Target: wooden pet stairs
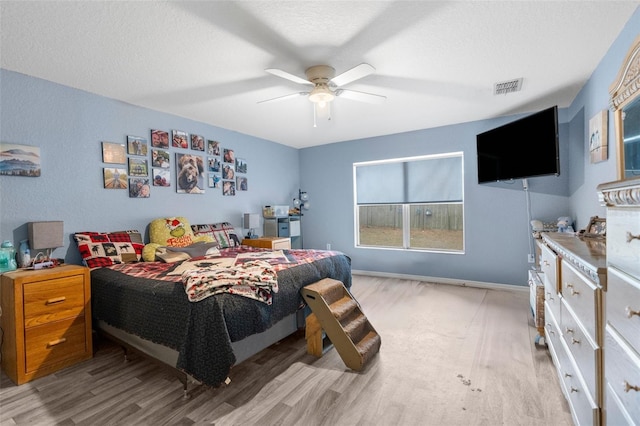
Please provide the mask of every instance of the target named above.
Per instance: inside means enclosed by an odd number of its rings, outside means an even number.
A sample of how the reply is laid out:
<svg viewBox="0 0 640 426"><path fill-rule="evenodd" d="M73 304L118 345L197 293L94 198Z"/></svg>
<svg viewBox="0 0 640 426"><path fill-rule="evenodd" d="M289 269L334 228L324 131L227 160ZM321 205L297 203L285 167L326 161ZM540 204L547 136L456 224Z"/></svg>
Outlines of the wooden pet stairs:
<svg viewBox="0 0 640 426"><path fill-rule="evenodd" d="M369 360L378 352L381 345L381 338L361 310L359 305L340 281L327 278L302 288L301 292L305 302L310 306L312 313L306 318L306 336L308 353L320 357L333 345L348 368L359 372Z"/></svg>

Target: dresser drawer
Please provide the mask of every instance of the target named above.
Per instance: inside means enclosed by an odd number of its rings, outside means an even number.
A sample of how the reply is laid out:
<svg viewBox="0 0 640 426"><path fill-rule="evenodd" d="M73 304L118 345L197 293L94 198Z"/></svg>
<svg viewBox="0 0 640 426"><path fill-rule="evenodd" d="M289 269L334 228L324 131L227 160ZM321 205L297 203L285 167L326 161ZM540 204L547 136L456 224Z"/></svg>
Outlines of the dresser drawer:
<svg viewBox="0 0 640 426"><path fill-rule="evenodd" d="M611 384L606 384L606 391L605 389L606 400L604 404L603 424L612 426L621 425L629 425L633 424L629 417L629 415L619 399L618 399L610 385Z"/></svg>
<svg viewBox="0 0 640 426"><path fill-rule="evenodd" d="M640 208L609 208L607 212L607 263L622 270L640 280ZM637 238L629 238L634 235Z"/></svg>
<svg viewBox="0 0 640 426"><path fill-rule="evenodd" d="M608 285L606 311L606 316L607 322L617 330L634 349L635 351L640 353L640 281L636 280L613 267L608 267Z"/></svg>
<svg viewBox="0 0 640 426"><path fill-rule="evenodd" d="M599 413L599 407L595 402L590 393L583 380L579 370L569 355L559 368L559 374L562 385L563 391L569 403L573 418L575 423L579 425L598 425L600 416ZM568 350L563 343L564 351ZM561 350L556 350L559 355Z"/></svg>
<svg viewBox="0 0 640 426"><path fill-rule="evenodd" d="M569 305L589 335L596 343L601 344L601 339L597 329L597 323L600 319L599 308L600 304L599 297L599 289L590 281L580 273L569 263L564 260L562 262L562 271L561 275L563 300Z"/></svg>
<svg viewBox="0 0 640 426"><path fill-rule="evenodd" d="M85 300L84 283L84 275L76 275L68 277L24 284L24 315L25 327L31 327L66 318L74 318L83 313Z"/></svg>
<svg viewBox="0 0 640 426"><path fill-rule="evenodd" d="M547 245L541 244L541 258L540 265L541 271L545 276L551 286L556 289L556 293L557 292L561 291L558 285L559 281L558 272L558 257Z"/></svg>
<svg viewBox="0 0 640 426"><path fill-rule="evenodd" d="M549 313L555 317L556 321L561 322L560 306L561 306L560 302L561 298L557 291L556 287L547 280L545 275L545 278L543 278L545 291L545 308Z"/></svg>
<svg viewBox="0 0 640 426"><path fill-rule="evenodd" d="M600 347L590 338L575 317L570 308L563 306L563 313L562 322L560 326L561 330L562 336L587 386L593 399L597 401L597 392L599 388L600 379L599 375L602 352Z"/></svg>
<svg viewBox="0 0 640 426"><path fill-rule="evenodd" d="M85 331L85 320L82 315L76 318L58 321L30 328L25 331L26 361L26 373L48 368L58 363L84 356L88 352Z"/></svg>
<svg viewBox="0 0 640 426"><path fill-rule="evenodd" d="M640 424L640 356L630 348L619 334L609 325L607 325L605 335L606 354L605 359L605 372L608 391L612 391L619 400L628 414L636 424Z"/></svg>

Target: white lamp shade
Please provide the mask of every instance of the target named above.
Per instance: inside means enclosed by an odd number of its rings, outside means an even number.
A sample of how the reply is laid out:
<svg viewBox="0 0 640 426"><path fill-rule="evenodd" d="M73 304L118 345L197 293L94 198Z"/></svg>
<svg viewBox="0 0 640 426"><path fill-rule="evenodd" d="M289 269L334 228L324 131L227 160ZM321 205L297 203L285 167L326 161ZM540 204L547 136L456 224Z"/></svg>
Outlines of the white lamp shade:
<svg viewBox="0 0 640 426"><path fill-rule="evenodd" d="M259 214L257 214L245 213L243 217L243 228L246 229L251 229L258 228L260 225Z"/></svg>
<svg viewBox="0 0 640 426"><path fill-rule="evenodd" d="M63 235L63 221L45 221L41 222L29 222L28 227L30 247L32 249L48 249L60 247L64 246Z"/></svg>

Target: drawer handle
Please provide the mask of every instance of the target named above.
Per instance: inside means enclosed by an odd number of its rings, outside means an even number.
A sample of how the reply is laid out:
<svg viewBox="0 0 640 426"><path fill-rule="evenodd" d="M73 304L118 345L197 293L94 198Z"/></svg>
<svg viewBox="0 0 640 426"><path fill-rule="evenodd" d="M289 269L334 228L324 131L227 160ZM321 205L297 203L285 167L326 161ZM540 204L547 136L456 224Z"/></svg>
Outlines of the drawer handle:
<svg viewBox="0 0 640 426"><path fill-rule="evenodd" d="M569 378L573 377L572 376L572 374L568 373L564 373L564 377Z"/></svg>
<svg viewBox="0 0 640 426"><path fill-rule="evenodd" d="M636 386L629 384L625 379L624 384L624 391L626 392L630 392L628 391L633 390L637 392L640 391L640 386Z"/></svg>
<svg viewBox="0 0 640 426"><path fill-rule="evenodd" d="M579 344L582 342L578 339L576 339L572 337L572 344Z"/></svg>
<svg viewBox="0 0 640 426"><path fill-rule="evenodd" d="M626 315L628 318L632 318L634 316L640 316L640 311L638 311L632 310L630 306L627 306L625 309Z"/></svg>
<svg viewBox="0 0 640 426"><path fill-rule="evenodd" d="M60 297L52 298L53 299L48 299L45 303L46 305L50 305L64 302L66 299L65 295Z"/></svg>
<svg viewBox="0 0 640 426"><path fill-rule="evenodd" d="M571 386L570 391L571 393L578 392L579 392L579 389L572 387Z"/></svg>
<svg viewBox="0 0 640 426"><path fill-rule="evenodd" d="M548 261L546 260L543 261L544 266L548 266L550 265Z"/></svg>
<svg viewBox="0 0 640 426"><path fill-rule="evenodd" d="M639 239L640 241L640 234L636 235L634 235L630 232L628 230L627 235L626 242L629 243L634 239Z"/></svg>
<svg viewBox="0 0 640 426"><path fill-rule="evenodd" d="M566 326L565 332L568 333L574 333L574 329L567 327Z"/></svg>
<svg viewBox="0 0 640 426"><path fill-rule="evenodd" d="M65 338L61 338L52 341L47 344L47 348L49 348L63 343L66 342L67 339Z"/></svg>
<svg viewBox="0 0 640 426"><path fill-rule="evenodd" d="M545 293L547 294L547 300L553 301L554 299L555 298L551 297L553 295L549 292Z"/></svg>
<svg viewBox="0 0 640 426"><path fill-rule="evenodd" d="M574 285L572 284L567 284L566 287L569 288L572 296L575 295L579 295L580 293L580 292L574 289Z"/></svg>
<svg viewBox="0 0 640 426"><path fill-rule="evenodd" d="M549 323L547 323L546 326L548 330L548 333L552 335L555 335L555 333L553 329L551 328L551 324Z"/></svg>

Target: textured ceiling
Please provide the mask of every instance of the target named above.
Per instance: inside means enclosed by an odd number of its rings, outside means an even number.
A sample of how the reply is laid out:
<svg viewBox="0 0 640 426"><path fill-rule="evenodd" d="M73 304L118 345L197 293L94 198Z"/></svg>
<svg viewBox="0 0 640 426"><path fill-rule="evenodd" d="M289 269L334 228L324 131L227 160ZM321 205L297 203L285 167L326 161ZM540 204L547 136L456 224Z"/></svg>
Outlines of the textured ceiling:
<svg viewBox="0 0 640 426"><path fill-rule="evenodd" d="M0 51L1 67L151 109L158 110L295 147L305 147L539 110L554 105L565 107L570 104L640 3L636 1L443 1L212 1L208 2L92 1L0 1L1 28ZM271 103L257 102L309 89L263 71L275 67L304 78L305 68L318 64L332 65L338 74L364 62L375 66L376 72L344 87L387 96L384 105L369 104L338 97L331 105L331 120L320 117L314 129L312 104L304 97ZM494 82L524 78L521 92L493 96Z"/></svg>

